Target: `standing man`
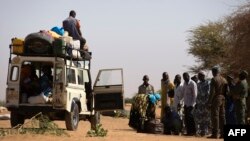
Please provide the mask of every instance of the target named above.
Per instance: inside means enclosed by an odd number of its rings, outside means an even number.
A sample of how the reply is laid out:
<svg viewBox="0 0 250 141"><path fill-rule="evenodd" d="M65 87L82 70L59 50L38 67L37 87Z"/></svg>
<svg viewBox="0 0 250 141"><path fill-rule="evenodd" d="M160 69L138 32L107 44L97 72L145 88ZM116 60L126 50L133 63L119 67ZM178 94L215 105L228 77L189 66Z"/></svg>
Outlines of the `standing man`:
<svg viewBox="0 0 250 141"><path fill-rule="evenodd" d="M197 126L195 126L200 128L198 130L197 128L199 136L204 136L208 133L208 129L210 121L210 114L207 108L206 109L206 105L209 95L209 83L205 78L205 73L201 71L201 72L198 73L198 77L199 81L197 85L198 91L195 108L196 113L195 116L195 121Z"/></svg>
<svg viewBox="0 0 250 141"><path fill-rule="evenodd" d="M161 102L161 121L163 122L164 119L163 119L165 115L165 110L166 106L170 106L173 105L173 101L174 89L174 84L171 82L170 82L168 73L167 72L163 72L161 82L161 93L162 97Z"/></svg>
<svg viewBox="0 0 250 141"><path fill-rule="evenodd" d="M63 26L64 30L68 32L69 33L69 37L70 36L75 40L80 40L80 49L83 50L84 48L85 43L86 45L86 41L82 36L82 34L80 28L80 24L79 20L75 18L76 16L76 12L73 10L71 10L69 14L69 17L64 20L63 22Z"/></svg>
<svg viewBox="0 0 250 141"><path fill-rule="evenodd" d="M246 115L245 117L246 107L246 99L248 95L248 84L246 80L246 79L248 75L247 71L244 70L240 72L239 77L239 81L236 85L235 92L233 95L235 106L236 118L237 124L243 124L247 123L245 121Z"/></svg>
<svg viewBox="0 0 250 141"><path fill-rule="evenodd" d="M149 101L148 96L149 98L149 94L153 94L154 92L154 87L147 82L149 82L149 78L148 75L144 75L143 78L143 84L139 86L138 90L138 94L134 97L134 101L131 108L130 113L129 126L133 128L137 129L138 132L142 132L144 129L144 123L146 120L155 119L155 105L150 102Z"/></svg>
<svg viewBox="0 0 250 141"><path fill-rule="evenodd" d="M183 84L181 82L181 75L177 74L175 77L174 82L175 88L174 93L175 91L174 98L174 105L173 107L174 111L178 112L179 110L182 114L182 110L181 110L184 105L183 104L183 99L182 101L183 97Z"/></svg>
<svg viewBox="0 0 250 141"><path fill-rule="evenodd" d="M235 86L236 84L234 83L234 79L232 75L227 75L226 79L228 84L228 90L226 95L225 96L225 114L226 122L227 126L229 123L229 125L236 124L236 119L235 108L233 98Z"/></svg>
<svg viewBox="0 0 250 141"><path fill-rule="evenodd" d="M149 79L148 75L144 75L143 78L143 84L139 86L138 90L138 94L153 94L154 92L154 87L150 84L149 83Z"/></svg>
<svg viewBox="0 0 250 141"><path fill-rule="evenodd" d="M150 84L149 83L149 79L148 75L144 75L143 78L143 84L139 86L138 93L139 94L144 94L148 95L149 94L154 94L154 87ZM154 103L149 102L148 105L146 112L146 116L150 119L155 119L155 115L156 105L152 104Z"/></svg>
<svg viewBox="0 0 250 141"><path fill-rule="evenodd" d="M181 120L182 130L182 132L185 126L184 121L184 108L183 93L183 83L181 83L181 75L177 74L178 75L175 75L174 83L175 87L174 93L175 91L174 98L174 103L173 110L178 113L178 116L179 114Z"/></svg>
<svg viewBox="0 0 250 141"><path fill-rule="evenodd" d="M220 138L223 138L224 136L223 132L224 128L225 120L225 98L224 96L227 91L227 82L225 78L220 75L220 71L218 67L214 67L212 68L212 72L213 78L211 79L210 88L210 92L208 102L208 108L211 109L211 113L212 129L212 135L207 138L218 138L219 130L220 132Z"/></svg>
<svg viewBox="0 0 250 141"><path fill-rule="evenodd" d="M185 124L187 132L187 134L185 135L192 136L196 134L196 130L194 118L192 112L196 103L197 91L197 84L192 80L191 80L189 75L186 71L184 74L183 72L183 76L184 82L183 87L184 105L184 106Z"/></svg>

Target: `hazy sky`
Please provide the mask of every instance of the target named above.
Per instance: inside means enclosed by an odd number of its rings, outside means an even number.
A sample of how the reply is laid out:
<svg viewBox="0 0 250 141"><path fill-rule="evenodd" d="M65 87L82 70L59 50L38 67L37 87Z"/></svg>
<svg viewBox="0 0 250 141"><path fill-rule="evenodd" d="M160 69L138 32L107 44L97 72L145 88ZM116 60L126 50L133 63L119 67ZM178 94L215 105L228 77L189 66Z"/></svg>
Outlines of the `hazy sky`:
<svg viewBox="0 0 250 141"><path fill-rule="evenodd" d="M163 72L166 71L170 74L170 79L173 80L175 74L181 74L187 70L187 66L195 64L195 60L192 56L187 54L187 49L189 46L187 41L188 33L187 31L195 27L208 21L216 21L233 12L238 6L247 0L1 0L0 9L0 15L1 19L0 26L0 38L1 56L0 63L1 67L0 72L0 100L5 100L5 95L9 50L9 45L12 37L25 38L29 33L36 32L40 30L48 30L55 26L62 26L62 21L67 17L70 10L75 10L77 14L76 18L81 19L82 31L93 54L92 65L92 79L96 79L97 70L107 68L123 68L124 72L125 90L125 97L130 97L138 91L138 87L142 82L142 78L144 74L149 75L151 84L158 90L160 89L160 80Z"/></svg>

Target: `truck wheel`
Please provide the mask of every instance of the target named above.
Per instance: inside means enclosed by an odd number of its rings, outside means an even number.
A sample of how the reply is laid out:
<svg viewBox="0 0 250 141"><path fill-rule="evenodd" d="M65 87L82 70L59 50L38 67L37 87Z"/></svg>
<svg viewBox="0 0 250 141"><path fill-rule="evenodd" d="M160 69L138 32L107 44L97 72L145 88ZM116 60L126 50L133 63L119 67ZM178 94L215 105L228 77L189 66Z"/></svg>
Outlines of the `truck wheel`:
<svg viewBox="0 0 250 141"><path fill-rule="evenodd" d="M95 112L95 114L93 115L91 115L90 119L91 125L91 129L94 130L96 129L98 123L99 125L100 123L100 112Z"/></svg>
<svg viewBox="0 0 250 141"><path fill-rule="evenodd" d="M24 124L24 120L25 120L23 115L22 115L15 111L11 111L11 115L10 119L11 125L12 128L18 125L19 124Z"/></svg>
<svg viewBox="0 0 250 141"><path fill-rule="evenodd" d="M66 126L67 130L75 131L77 129L79 121L79 109L78 105L74 102L72 103L71 112L66 112L65 119Z"/></svg>

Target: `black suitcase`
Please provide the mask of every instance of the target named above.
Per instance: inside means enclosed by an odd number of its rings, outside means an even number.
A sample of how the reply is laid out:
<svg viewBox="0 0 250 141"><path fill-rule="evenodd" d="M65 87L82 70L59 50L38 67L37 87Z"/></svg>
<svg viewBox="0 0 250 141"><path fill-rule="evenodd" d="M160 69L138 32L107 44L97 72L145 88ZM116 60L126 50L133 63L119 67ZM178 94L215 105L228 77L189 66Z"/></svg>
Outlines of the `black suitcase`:
<svg viewBox="0 0 250 141"><path fill-rule="evenodd" d="M53 49L52 47L54 40L55 39L51 36L45 31L42 31L38 32L32 33L26 36L24 42L25 53L30 54L50 54L54 51L51 50Z"/></svg>
<svg viewBox="0 0 250 141"><path fill-rule="evenodd" d="M151 119L153 120L146 121L145 124L145 131L146 133L159 134L163 134L164 128L163 122L162 124L159 120L155 119Z"/></svg>

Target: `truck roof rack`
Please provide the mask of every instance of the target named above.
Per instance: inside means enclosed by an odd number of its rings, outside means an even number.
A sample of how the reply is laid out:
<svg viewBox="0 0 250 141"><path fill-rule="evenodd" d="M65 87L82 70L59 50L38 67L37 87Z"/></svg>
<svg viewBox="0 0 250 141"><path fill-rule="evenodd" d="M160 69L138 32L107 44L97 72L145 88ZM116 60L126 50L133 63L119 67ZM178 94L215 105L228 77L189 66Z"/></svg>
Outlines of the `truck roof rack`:
<svg viewBox="0 0 250 141"><path fill-rule="evenodd" d="M10 59L12 54L20 56L29 56L36 57L34 56L41 57L56 57L63 58L68 60L79 61L89 60L90 61L92 57L92 52L88 52L83 50L71 48L66 46L65 45L64 50L63 52L65 53L58 53L57 51L53 51L50 53L42 53L26 52L14 52L13 49L13 45L11 44L9 45L10 51ZM74 56L72 52L74 51L78 51L77 55Z"/></svg>

